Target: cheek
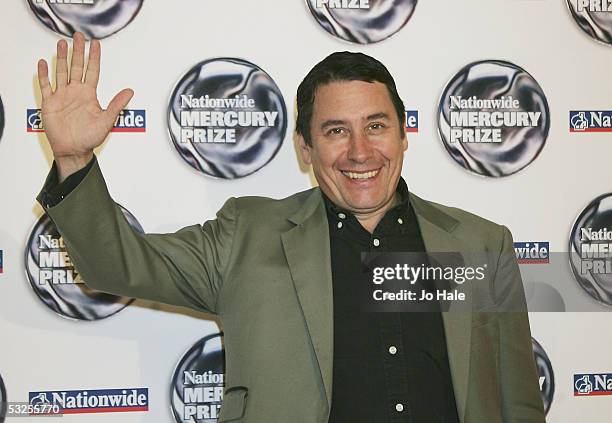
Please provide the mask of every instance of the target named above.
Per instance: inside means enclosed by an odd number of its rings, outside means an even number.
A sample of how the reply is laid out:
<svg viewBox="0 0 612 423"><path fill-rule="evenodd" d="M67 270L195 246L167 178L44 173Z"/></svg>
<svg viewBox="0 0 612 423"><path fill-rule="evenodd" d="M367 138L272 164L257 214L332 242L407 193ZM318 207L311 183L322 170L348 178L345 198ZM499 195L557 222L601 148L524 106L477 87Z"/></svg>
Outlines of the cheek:
<svg viewBox="0 0 612 423"><path fill-rule="evenodd" d="M323 170L331 170L331 169L339 159L341 157L341 153L335 149L327 147L325 148L319 148L316 153L313 157L313 164L316 163Z"/></svg>
<svg viewBox="0 0 612 423"><path fill-rule="evenodd" d="M396 161L398 162L402 160L404 151L403 146L400 142L390 143L385 145L378 149L379 154L387 161Z"/></svg>

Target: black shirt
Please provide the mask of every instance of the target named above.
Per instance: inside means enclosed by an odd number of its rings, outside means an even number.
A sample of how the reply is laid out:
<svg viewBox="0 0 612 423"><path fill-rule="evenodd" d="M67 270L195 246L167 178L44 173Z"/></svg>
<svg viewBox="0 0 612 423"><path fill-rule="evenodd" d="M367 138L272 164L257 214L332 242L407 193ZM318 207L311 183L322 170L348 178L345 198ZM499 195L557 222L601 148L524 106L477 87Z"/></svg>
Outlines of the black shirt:
<svg viewBox="0 0 612 423"><path fill-rule="evenodd" d="M324 196L329 224L333 286L334 326L333 387L330 423L381 423L385 422L438 423L458 423L458 419L446 348L446 342L442 318L440 312L367 312L362 310L354 284L361 279L361 253L371 251L424 252L425 248L416 217L409 201L408 190L404 180L400 179L397 191L400 201L398 205L388 211L371 234L364 228L350 212L340 209Z"/></svg>

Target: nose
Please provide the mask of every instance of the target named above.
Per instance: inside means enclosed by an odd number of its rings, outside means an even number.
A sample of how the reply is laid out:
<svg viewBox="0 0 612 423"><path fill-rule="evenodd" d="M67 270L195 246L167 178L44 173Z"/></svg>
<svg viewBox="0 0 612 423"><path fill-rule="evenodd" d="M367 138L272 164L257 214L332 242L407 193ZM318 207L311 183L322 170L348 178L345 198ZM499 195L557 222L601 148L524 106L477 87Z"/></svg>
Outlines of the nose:
<svg viewBox="0 0 612 423"><path fill-rule="evenodd" d="M349 149L347 153L347 158L354 162L360 163L364 163L372 157L372 148L367 137L365 134L359 133L351 133L349 141L350 142Z"/></svg>

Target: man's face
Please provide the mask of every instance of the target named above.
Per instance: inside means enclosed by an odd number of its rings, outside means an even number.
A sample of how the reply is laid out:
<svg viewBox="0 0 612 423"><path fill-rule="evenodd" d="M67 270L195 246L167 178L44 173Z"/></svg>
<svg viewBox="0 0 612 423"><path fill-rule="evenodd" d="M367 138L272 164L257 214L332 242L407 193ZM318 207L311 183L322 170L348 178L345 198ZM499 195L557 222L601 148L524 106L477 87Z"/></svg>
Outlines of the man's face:
<svg viewBox="0 0 612 423"><path fill-rule="evenodd" d="M386 209L392 205L396 188L401 172L403 160L403 153L407 148L407 138L400 135L400 123L386 86L380 82L348 81L340 81L319 86L316 90L312 118L310 123L312 146L307 146L303 137L299 137L303 161L307 164L312 164L314 173L321 189L335 204L356 214L367 214Z"/></svg>

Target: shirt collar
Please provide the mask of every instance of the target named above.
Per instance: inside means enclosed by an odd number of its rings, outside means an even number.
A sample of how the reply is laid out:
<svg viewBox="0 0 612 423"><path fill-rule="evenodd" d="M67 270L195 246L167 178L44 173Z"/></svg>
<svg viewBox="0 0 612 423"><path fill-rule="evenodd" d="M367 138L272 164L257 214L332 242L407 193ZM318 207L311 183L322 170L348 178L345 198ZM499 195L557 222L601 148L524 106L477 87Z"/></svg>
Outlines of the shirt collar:
<svg viewBox="0 0 612 423"><path fill-rule="evenodd" d="M411 210L409 199L409 192L406 181L400 176L396 189L399 201L394 207L387 211L386 216L393 216L393 220L402 219L409 219ZM354 217L351 212L338 206L321 191L324 201L328 216L344 219L350 217Z"/></svg>

